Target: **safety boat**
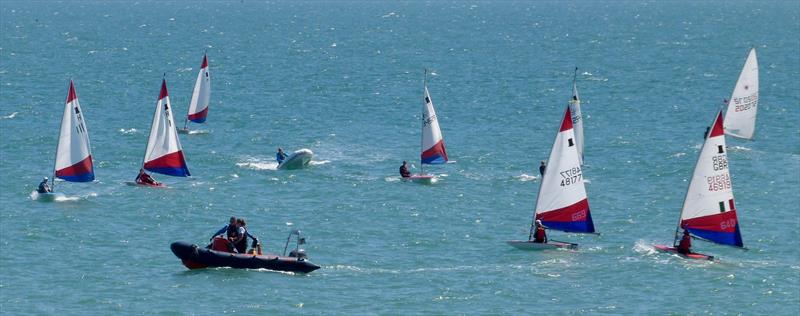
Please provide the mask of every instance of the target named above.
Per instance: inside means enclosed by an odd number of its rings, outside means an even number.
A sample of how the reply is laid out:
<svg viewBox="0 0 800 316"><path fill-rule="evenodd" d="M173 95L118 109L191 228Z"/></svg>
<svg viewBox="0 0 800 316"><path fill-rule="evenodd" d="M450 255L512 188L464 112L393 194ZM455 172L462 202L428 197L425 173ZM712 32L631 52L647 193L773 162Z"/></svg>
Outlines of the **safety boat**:
<svg viewBox="0 0 800 316"><path fill-rule="evenodd" d="M240 269L265 269L277 271L309 273L321 267L310 262L304 250L298 247L306 242L298 230L293 230L287 239L283 255L267 254L260 253L260 245L244 254L236 253L230 241L222 237L215 237L210 245L203 247L181 241L174 242L170 245L171 250L182 262L189 269L199 269L211 267L228 267ZM293 235L297 236L295 249L285 255Z"/></svg>
<svg viewBox="0 0 800 316"><path fill-rule="evenodd" d="M290 170L301 169L307 167L313 157L313 152L308 149L304 148L294 152L281 163L278 167L279 170Z"/></svg>

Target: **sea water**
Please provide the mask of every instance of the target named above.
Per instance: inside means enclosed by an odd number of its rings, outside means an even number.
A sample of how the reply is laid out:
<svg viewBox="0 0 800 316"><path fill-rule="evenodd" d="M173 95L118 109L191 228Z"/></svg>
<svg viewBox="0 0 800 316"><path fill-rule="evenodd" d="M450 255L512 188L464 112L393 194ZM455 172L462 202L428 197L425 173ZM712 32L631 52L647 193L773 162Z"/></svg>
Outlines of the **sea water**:
<svg viewBox="0 0 800 316"><path fill-rule="evenodd" d="M576 1L427 1L247 1L0 1L0 199L0 311L4 314L315 314L795 314L800 308L799 194L800 188L800 84L800 5L794 1ZM730 168L745 251L696 241L694 249L717 256L718 262L697 262L653 251L652 243L670 243L705 130L732 90L750 47L757 48L760 71L760 98L755 142L728 138ZM575 65L585 124L585 174L592 214L599 236L550 232L550 238L581 243L577 251L524 252L507 246L505 240L527 238L539 183L537 162L546 159L571 92ZM282 252L289 231L299 228L307 238L309 259L323 268L307 275L221 268L190 271L168 250L171 242L182 240L203 245L232 215L244 217L269 252ZM129 187L140 166L162 77L166 78L177 123L182 126L203 53L208 53L212 83L212 101L206 125L190 124L193 134L180 136L192 178L153 175L169 189ZM91 139L96 176L94 183L55 183L64 198L42 203L32 193L42 176L51 176L58 130L69 80L74 79ZM419 173L423 69L429 69L428 84L452 164L424 168L442 176L434 186L401 182L396 171L404 159ZM317 155L308 170L278 171L273 157L277 146L289 151L307 147Z"/></svg>

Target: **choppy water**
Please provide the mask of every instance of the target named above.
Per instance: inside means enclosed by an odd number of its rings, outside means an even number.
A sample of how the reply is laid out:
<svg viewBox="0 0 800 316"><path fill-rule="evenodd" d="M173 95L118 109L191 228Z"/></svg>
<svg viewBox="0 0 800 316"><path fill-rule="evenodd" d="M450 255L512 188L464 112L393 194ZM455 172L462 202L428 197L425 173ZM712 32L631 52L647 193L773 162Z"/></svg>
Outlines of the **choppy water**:
<svg viewBox="0 0 800 316"><path fill-rule="evenodd" d="M800 309L800 260L797 206L800 202L800 83L800 5L796 2L639 2L617 1L546 2L184 2L0 2L0 184L0 310L4 314L289 314L764 314L792 314ZM701 242L696 247L721 258L715 263L692 262L653 252L650 243L670 241L705 128L731 90L750 46L757 46L761 72L761 98L756 142L730 140L730 165L746 252ZM537 161L545 159L570 92L572 69L577 64L585 119L588 192L599 237L553 233L550 237L581 242L578 252L522 252L505 245L504 240L526 238L538 186ZM265 240L270 251L279 251L290 228L303 229L312 261L324 267L306 276L226 269L187 271L168 249L173 240L203 242L232 215L247 217L251 230ZM156 176L172 188L155 190L126 186L139 168L162 74L166 77L177 114L184 115L203 51L210 56L213 103L205 133L181 136L192 179ZM69 78L74 78L91 136L97 181L89 184L57 183L67 199L49 204L30 199L39 177L51 174L58 127ZM447 176L433 187L402 183L395 174L401 160L418 158L422 67L433 70L429 84L451 158L458 162L432 169ZM313 149L317 163L305 171L274 171L273 154L276 147Z"/></svg>

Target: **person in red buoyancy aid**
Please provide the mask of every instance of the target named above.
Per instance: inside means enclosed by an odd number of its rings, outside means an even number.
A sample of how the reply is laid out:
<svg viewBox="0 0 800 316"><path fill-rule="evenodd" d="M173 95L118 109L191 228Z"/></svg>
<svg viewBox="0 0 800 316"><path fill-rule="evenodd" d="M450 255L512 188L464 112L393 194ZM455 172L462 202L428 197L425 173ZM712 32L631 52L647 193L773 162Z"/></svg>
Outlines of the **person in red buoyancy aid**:
<svg viewBox="0 0 800 316"><path fill-rule="evenodd" d="M148 174L142 169L140 169L139 173L136 178L136 182L151 185L158 185L158 182L156 181Z"/></svg>
<svg viewBox="0 0 800 316"><path fill-rule="evenodd" d="M691 253L691 236L688 231L684 229L683 235L676 249L678 253L685 254L687 254Z"/></svg>
<svg viewBox="0 0 800 316"><path fill-rule="evenodd" d="M533 242L536 243L547 243L547 238L545 228L542 223L541 220L536 220L535 225L536 223L536 225Z"/></svg>

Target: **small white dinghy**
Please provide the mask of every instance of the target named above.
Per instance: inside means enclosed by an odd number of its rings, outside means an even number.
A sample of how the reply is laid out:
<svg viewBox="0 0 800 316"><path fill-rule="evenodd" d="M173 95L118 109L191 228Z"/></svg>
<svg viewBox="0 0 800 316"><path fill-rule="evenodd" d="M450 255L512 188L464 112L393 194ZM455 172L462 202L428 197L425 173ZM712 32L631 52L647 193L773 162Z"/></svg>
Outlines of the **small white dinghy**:
<svg viewBox="0 0 800 316"><path fill-rule="evenodd" d="M753 139L755 131L755 126L759 95L759 82L758 65L755 48L752 48L749 53L732 94L728 104L724 119L724 131L726 135L749 140Z"/></svg>
<svg viewBox="0 0 800 316"><path fill-rule="evenodd" d="M533 238L537 220L541 221L543 226L551 230L557 230L576 233L596 233L591 215L580 164L579 154L574 134L570 106L567 106L561 125L555 139L540 186L534 215L528 240L515 240L507 241L507 244L519 249L528 250L540 250L560 248L575 249L579 244L551 240L545 243L536 243Z"/></svg>
<svg viewBox="0 0 800 316"><path fill-rule="evenodd" d="M304 148L294 152L281 163L278 167L279 170L292 170L306 168L309 164L313 156L313 152L308 149Z"/></svg>
<svg viewBox="0 0 800 316"><path fill-rule="evenodd" d="M73 81L70 79L68 94L63 112L54 165L52 183L50 187L51 192L36 192L36 200L45 201L52 201L66 196L61 193L53 192L55 188L55 177L70 182L91 182L95 179L88 132L83 116L83 112L81 108Z"/></svg>
<svg viewBox="0 0 800 316"><path fill-rule="evenodd" d="M443 137L439 125L438 120L427 86L427 69L426 69L424 82L424 100L422 112L421 145L420 166L421 172L405 179L422 184L432 184L437 181L437 177L432 174L425 173L423 167L427 164L432 165L448 163L448 157L445 148Z"/></svg>
<svg viewBox="0 0 800 316"><path fill-rule="evenodd" d="M187 117L183 129L178 129L178 132L184 134L193 134L188 128L189 121L200 124L205 123L207 116L210 102L211 88L211 80L208 65L207 55L204 55L192 94L192 98L190 102Z"/></svg>

